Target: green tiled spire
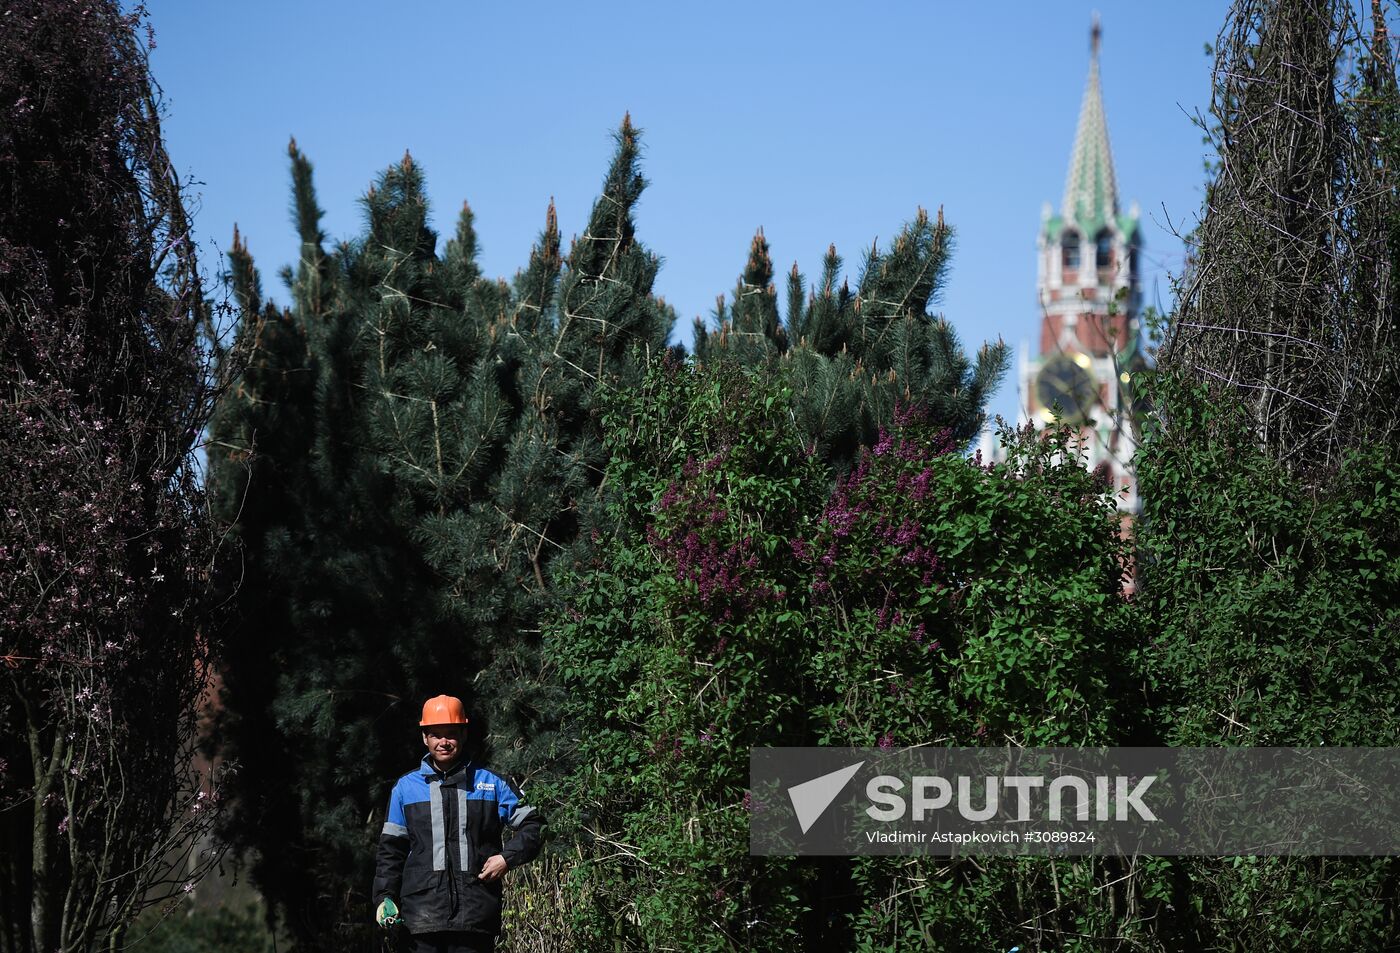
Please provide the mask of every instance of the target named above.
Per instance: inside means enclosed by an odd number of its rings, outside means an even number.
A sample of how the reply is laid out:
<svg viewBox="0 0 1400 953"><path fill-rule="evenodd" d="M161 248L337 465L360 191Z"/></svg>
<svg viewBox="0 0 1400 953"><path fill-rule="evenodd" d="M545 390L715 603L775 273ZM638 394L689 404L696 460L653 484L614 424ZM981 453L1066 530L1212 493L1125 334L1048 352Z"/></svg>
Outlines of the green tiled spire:
<svg viewBox="0 0 1400 953"><path fill-rule="evenodd" d="M1082 103L1061 212L1065 220L1076 222L1085 233L1091 235L1103 225L1116 218L1118 211L1118 198L1100 84L1098 57L1101 31L1097 16L1095 16L1091 33L1092 54L1089 75Z"/></svg>

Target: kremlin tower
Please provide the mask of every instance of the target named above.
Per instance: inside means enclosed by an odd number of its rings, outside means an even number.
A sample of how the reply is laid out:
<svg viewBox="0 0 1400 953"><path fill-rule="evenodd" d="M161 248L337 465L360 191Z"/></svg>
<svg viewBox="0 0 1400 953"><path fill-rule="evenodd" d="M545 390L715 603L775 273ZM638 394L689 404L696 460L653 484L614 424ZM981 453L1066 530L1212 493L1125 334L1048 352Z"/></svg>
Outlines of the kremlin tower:
<svg viewBox="0 0 1400 953"><path fill-rule="evenodd" d="M1038 354L1031 357L1023 347L1019 370L1020 422L1043 426L1058 420L1077 429L1088 466L1110 482L1120 509L1129 519L1139 507L1131 463L1136 444L1132 392L1132 376L1145 367L1139 318L1141 229L1136 204L1125 214L1121 213L1102 97L1098 57L1101 33L1096 17L1091 33L1091 58L1063 198L1057 213L1047 202L1039 231L1037 289L1041 318Z"/></svg>

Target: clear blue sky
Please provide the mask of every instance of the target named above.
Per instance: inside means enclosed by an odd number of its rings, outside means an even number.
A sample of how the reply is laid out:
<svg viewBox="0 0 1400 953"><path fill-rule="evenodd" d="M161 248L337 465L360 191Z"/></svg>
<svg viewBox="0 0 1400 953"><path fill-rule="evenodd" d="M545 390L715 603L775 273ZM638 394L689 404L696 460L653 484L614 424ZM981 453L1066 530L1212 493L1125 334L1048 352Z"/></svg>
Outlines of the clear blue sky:
<svg viewBox="0 0 1400 953"><path fill-rule="evenodd" d="M1167 230L1167 218L1190 225L1200 205L1205 147L1188 117L1208 99L1210 62L1202 50L1224 23L1224 0L963 3L909 2L508 3L421 0L411 3L150 0L157 44L152 66L168 100L166 132L172 155L199 195L195 226L211 266L239 223L274 298L287 300L275 273L296 256L285 145L292 134L315 165L317 190L331 238L350 238L361 226L359 199L374 176L408 149L425 166L437 229L449 235L463 199L474 208L485 273L508 277L524 264L553 195L565 239L583 228L612 152L611 134L627 110L644 131L645 171L651 183L638 212L638 236L665 260L656 289L680 310L677 339L688 344L691 317L710 314L716 295L732 289L756 227L764 227L780 275L795 261L810 276L833 241L853 270L873 238L885 243L919 206L944 208L959 243L939 307L970 347L999 336L1018 349L1037 335L1035 240L1043 201L1059 204L1087 68L1091 11L1101 11L1103 88L1121 200L1140 202L1145 223L1146 301L1170 307L1169 275L1182 266L1181 242ZM1014 416L1014 368L990 409Z"/></svg>

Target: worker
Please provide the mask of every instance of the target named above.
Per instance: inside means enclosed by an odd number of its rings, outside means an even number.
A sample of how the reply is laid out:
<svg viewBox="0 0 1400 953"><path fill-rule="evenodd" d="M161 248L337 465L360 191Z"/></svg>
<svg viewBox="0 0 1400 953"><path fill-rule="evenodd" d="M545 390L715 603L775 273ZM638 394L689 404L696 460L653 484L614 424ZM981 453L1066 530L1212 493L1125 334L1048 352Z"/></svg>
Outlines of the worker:
<svg viewBox="0 0 1400 953"><path fill-rule="evenodd" d="M401 923L409 931L412 953L489 953L494 950L501 923L502 881L506 873L533 859L541 848L544 820L536 809L525 804L517 787L464 754L464 744L468 721L461 700L441 694L424 703L420 723L426 754L418 768L400 777L393 789L378 848L377 867L372 892L376 922L387 931ZM515 832L503 847L503 828Z"/></svg>

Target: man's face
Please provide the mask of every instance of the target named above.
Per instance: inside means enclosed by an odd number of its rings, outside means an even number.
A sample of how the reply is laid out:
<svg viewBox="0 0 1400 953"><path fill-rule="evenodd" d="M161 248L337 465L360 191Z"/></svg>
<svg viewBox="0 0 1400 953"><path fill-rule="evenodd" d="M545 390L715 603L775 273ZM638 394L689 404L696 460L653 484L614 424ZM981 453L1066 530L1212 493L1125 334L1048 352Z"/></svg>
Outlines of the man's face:
<svg viewBox="0 0 1400 953"><path fill-rule="evenodd" d="M456 761L460 753L462 740L466 726L457 724L444 725L428 726L423 728L423 738L425 746L429 752L435 766L441 770L446 768Z"/></svg>

